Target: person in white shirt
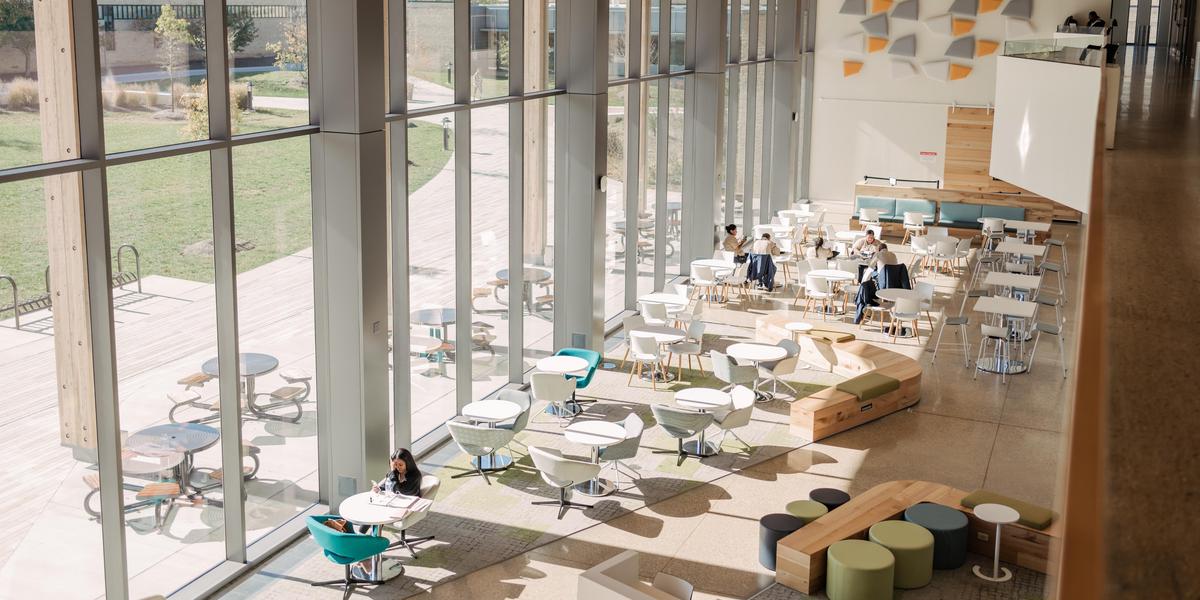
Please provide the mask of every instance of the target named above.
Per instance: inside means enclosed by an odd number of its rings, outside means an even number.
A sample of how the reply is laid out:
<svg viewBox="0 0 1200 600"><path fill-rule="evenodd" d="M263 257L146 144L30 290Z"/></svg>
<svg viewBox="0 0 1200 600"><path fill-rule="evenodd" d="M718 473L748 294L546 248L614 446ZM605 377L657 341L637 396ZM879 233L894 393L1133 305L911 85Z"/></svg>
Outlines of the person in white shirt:
<svg viewBox="0 0 1200 600"><path fill-rule="evenodd" d="M816 237L813 245L805 249L805 260L829 260L833 258L837 255L836 251L832 250L825 246L825 241L823 237Z"/></svg>
<svg viewBox="0 0 1200 600"><path fill-rule="evenodd" d="M877 272L881 270L884 265L896 265L901 263L897 255L889 250L886 243L881 242L877 251L869 264L870 268Z"/></svg>
<svg viewBox="0 0 1200 600"><path fill-rule="evenodd" d="M852 246L852 254L859 255L873 256L880 248L882 241L877 238L873 230L868 230L865 236L855 241Z"/></svg>
<svg viewBox="0 0 1200 600"><path fill-rule="evenodd" d="M752 244L750 254L765 254L773 256L777 256L781 254L780 248L771 238L770 233L764 233L761 239L757 240Z"/></svg>

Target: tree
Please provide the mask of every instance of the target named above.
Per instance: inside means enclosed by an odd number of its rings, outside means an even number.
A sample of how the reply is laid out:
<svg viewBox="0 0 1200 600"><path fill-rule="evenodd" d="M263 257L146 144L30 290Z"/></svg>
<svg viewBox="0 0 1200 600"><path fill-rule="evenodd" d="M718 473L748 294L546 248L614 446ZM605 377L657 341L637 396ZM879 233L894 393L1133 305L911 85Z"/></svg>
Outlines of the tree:
<svg viewBox="0 0 1200 600"><path fill-rule="evenodd" d="M246 11L234 11L231 5L227 14L227 45L231 54L240 52L249 46L257 37L259 33L255 19ZM192 45L201 51L206 51L206 39L204 33L204 26L203 19L189 21L188 29Z"/></svg>
<svg viewBox="0 0 1200 600"><path fill-rule="evenodd" d="M34 24L32 0L0 0L0 47L10 46L21 52L24 58L24 74L29 75L31 58L35 47Z"/></svg>
<svg viewBox="0 0 1200 600"><path fill-rule="evenodd" d="M176 71L180 65L186 65L188 48L193 39L189 32L186 20L179 18L171 5L163 4L160 10L160 15L156 23L155 32L160 44L158 57L163 69L167 72L171 90L171 109L173 112L176 102L174 81Z"/></svg>
<svg viewBox="0 0 1200 600"><path fill-rule="evenodd" d="M266 49L276 55L274 65L282 70L288 70L294 65L298 66L301 73L302 81L307 85L307 28L305 20L300 15L294 15L283 27L283 42L274 42L266 44Z"/></svg>

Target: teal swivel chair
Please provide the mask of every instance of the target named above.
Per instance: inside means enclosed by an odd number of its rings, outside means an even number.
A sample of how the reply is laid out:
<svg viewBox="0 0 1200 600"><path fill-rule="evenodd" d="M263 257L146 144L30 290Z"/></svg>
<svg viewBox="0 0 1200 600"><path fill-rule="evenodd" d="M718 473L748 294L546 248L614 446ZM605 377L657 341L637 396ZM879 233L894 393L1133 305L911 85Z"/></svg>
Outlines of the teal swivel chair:
<svg viewBox="0 0 1200 600"><path fill-rule="evenodd" d="M330 561L344 566L345 572L343 579L311 583L312 586L328 586L333 585L342 586L349 592L355 585L370 584L377 584L382 582L356 578L351 576L351 566L356 563L368 559L385 551L389 545L389 541L386 537L354 533L341 533L323 524L326 520L341 518L337 515L308 516L306 524L315 541L323 550L325 555Z"/></svg>
<svg viewBox="0 0 1200 600"><path fill-rule="evenodd" d="M586 388L591 382L597 370L603 356L598 352L590 350L577 348L564 348L559 350L554 354L557 356L571 356L584 359L588 364L586 375L581 377L577 376L567 376L574 378L577 390ZM578 403L573 394L572 400Z"/></svg>

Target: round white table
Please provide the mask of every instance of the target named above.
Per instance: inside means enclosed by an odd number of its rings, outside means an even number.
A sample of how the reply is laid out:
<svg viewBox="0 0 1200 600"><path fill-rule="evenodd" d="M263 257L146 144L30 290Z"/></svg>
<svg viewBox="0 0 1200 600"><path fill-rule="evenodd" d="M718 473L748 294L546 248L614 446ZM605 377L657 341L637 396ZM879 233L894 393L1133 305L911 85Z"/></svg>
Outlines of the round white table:
<svg viewBox="0 0 1200 600"><path fill-rule="evenodd" d="M952 242L957 245L960 240L953 236L932 234L924 236L928 242L931 253L935 246L940 242Z"/></svg>
<svg viewBox="0 0 1200 600"><path fill-rule="evenodd" d="M719 275L721 271L732 271L737 267L736 263L719 259L700 259L691 262L692 267L699 266L704 266L712 268Z"/></svg>
<svg viewBox="0 0 1200 600"><path fill-rule="evenodd" d="M794 218L798 221L806 220L814 214L808 210L787 209L785 210L781 210L777 213L781 218L788 217Z"/></svg>
<svg viewBox="0 0 1200 600"><path fill-rule="evenodd" d="M639 303L655 303L668 305L668 309L675 307L686 307L690 301L688 298L674 294L662 292L658 292L641 296L637 298Z"/></svg>
<svg viewBox="0 0 1200 600"><path fill-rule="evenodd" d="M856 231L840 231L835 233L835 238L840 241L847 242L852 242L866 235L866 230L858 230Z"/></svg>
<svg viewBox="0 0 1200 600"><path fill-rule="evenodd" d="M591 462L598 464L600 449L624 441L626 433L625 429L621 424L601 421L583 421L573 423L566 428L564 434L566 439L570 442L591 447ZM591 480L575 485L574 489L582 494L595 497L606 496L614 491L613 481L597 477Z"/></svg>
<svg viewBox="0 0 1200 600"><path fill-rule="evenodd" d="M712 412L730 408L732 402L731 393L709 388L689 388L677 392L674 397L675 404L681 407L702 412ZM699 432L697 439L684 443L684 450L689 453L704 457L715 455L720 451L717 444L706 441L705 430Z"/></svg>
<svg viewBox="0 0 1200 600"><path fill-rule="evenodd" d="M381 496L369 491L356 494L343 500L338 508L338 514L352 524L370 526L372 535L381 536L383 526L399 522L408 514L406 510L380 504L371 504L371 498ZM370 559L371 568L364 578L374 584L384 583L388 578L404 573L404 567L396 559L384 558L381 552ZM395 573L391 573L392 568L384 569L384 561L392 562L399 570Z"/></svg>
<svg viewBox="0 0 1200 600"><path fill-rule="evenodd" d="M784 325L784 329L792 333L792 339L798 343L798 339L800 335L807 333L814 329L813 325L809 323L796 321L798 322L789 322Z"/></svg>
<svg viewBox="0 0 1200 600"><path fill-rule="evenodd" d="M914 290L899 288L885 288L877 291L876 295L880 298L888 301L895 302L902 298L906 298L920 301L920 293Z"/></svg>
<svg viewBox="0 0 1200 600"><path fill-rule="evenodd" d="M787 351L782 347L756 343L736 343L726 348L726 354L731 357L750 362L757 368L759 364L765 361L776 361L781 360L787 356ZM759 390L759 378L756 377L753 387L758 402L765 402L771 400L771 396L767 393Z"/></svg>
<svg viewBox="0 0 1200 600"><path fill-rule="evenodd" d="M495 423L516 418L522 411L521 407L515 403L504 400L493 399L473 402L464 406L461 411L463 416L473 421L486 424L490 427L494 427ZM472 464L482 470L491 471L504 469L511 465L512 460L510 456L497 455L494 451L490 454L473 458Z"/></svg>
<svg viewBox="0 0 1200 600"><path fill-rule="evenodd" d="M541 358L536 364L536 368L541 372L556 373L566 375L580 375L588 369L588 362L584 359L576 356L558 355Z"/></svg>
<svg viewBox="0 0 1200 600"><path fill-rule="evenodd" d="M995 582L1002 582L1011 579L1012 575L1010 569L999 567L1000 557L1001 530L1003 525L1015 523L1021 517L1015 509L1001 504L985 503L974 507L973 511L976 517L986 522L995 524L996 528L994 537L995 541L993 571L991 576L985 575L978 564L973 567L974 574L985 580Z"/></svg>

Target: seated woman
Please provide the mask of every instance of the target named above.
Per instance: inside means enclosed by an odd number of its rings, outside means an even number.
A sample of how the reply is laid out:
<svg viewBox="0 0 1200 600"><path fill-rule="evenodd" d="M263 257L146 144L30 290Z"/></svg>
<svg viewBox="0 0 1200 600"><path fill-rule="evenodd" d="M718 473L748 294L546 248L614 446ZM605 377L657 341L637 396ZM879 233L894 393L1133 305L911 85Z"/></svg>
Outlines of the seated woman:
<svg viewBox="0 0 1200 600"><path fill-rule="evenodd" d="M723 239L721 249L734 254L734 262L738 264L745 263L747 258L744 246L749 242L747 237L738 238L738 227L734 224L730 224L725 227L726 237Z"/></svg>
<svg viewBox="0 0 1200 600"><path fill-rule="evenodd" d="M377 483L373 483L372 492L399 494L410 496L420 496L422 475L411 452L405 448L399 448L390 455L390 464L391 468L385 477ZM360 533L367 533L371 527L364 525L359 528Z"/></svg>
<svg viewBox="0 0 1200 600"><path fill-rule="evenodd" d="M816 259L821 260L830 260L837 256L838 252L826 247L824 238L819 236L815 238L813 245L806 248L805 253L805 259L808 260Z"/></svg>

